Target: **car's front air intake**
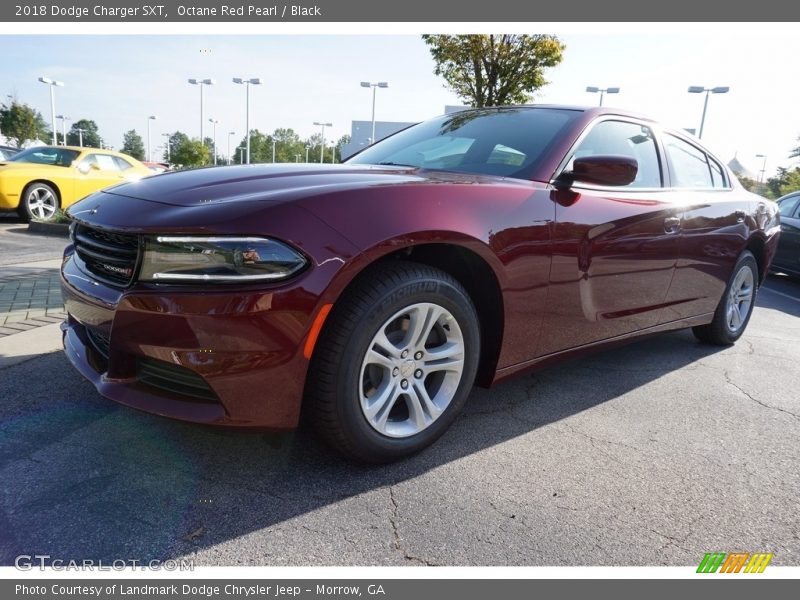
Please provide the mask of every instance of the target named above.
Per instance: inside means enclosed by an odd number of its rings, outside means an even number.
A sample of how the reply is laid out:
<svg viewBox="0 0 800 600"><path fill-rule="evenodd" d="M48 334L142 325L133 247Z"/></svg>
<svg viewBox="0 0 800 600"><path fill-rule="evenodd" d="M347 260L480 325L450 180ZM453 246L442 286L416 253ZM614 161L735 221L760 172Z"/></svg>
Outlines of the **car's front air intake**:
<svg viewBox="0 0 800 600"><path fill-rule="evenodd" d="M73 239L76 253L90 273L106 283L118 287L125 287L131 283L135 274L139 253L139 236L106 231L77 224L73 232Z"/></svg>

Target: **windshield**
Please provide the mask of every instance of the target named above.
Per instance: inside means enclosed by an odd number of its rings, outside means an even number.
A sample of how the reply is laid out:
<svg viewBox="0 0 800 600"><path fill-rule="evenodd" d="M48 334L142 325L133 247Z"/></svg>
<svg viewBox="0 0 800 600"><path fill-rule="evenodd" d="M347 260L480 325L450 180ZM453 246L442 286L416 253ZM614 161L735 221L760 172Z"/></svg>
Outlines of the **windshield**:
<svg viewBox="0 0 800 600"><path fill-rule="evenodd" d="M579 115L579 111L565 109L533 108L498 109L494 108L467 111L444 116L413 126L379 142L348 160L347 164L370 164L397 165L471 173L528 178L553 142L558 139L560 132Z"/></svg>
<svg viewBox="0 0 800 600"><path fill-rule="evenodd" d="M69 167L79 155L78 151L63 148L49 147L37 147L24 150L8 159L8 161L51 165L57 166Z"/></svg>

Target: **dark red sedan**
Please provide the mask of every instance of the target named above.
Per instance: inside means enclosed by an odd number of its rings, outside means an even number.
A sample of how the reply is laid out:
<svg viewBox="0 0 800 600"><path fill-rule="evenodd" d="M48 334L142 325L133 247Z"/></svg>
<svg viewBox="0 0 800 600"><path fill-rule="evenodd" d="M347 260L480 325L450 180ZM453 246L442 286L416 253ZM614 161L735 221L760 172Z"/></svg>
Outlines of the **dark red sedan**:
<svg viewBox="0 0 800 600"><path fill-rule="evenodd" d="M342 165L266 165L211 168L157 176L96 193L71 207L72 241L65 254L62 273L68 320L63 329L67 357L107 398L160 415L214 425L284 429L296 427L302 406L332 445L353 458L375 462L394 460L429 445L454 422L474 382L486 387L511 375L645 334L691 327L702 342L730 345L743 334L758 290L775 252L780 226L775 206L744 190L722 163L693 138L632 114L611 109L536 106L470 110L420 123L365 150Z"/></svg>

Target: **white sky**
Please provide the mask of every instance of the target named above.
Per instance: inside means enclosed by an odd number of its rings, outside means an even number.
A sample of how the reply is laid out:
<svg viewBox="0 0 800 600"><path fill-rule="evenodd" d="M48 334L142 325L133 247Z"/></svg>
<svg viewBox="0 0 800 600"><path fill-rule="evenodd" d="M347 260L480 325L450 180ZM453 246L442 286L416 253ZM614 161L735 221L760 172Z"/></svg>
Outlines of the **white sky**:
<svg viewBox="0 0 800 600"><path fill-rule="evenodd" d="M225 153L227 131L235 131L234 145L244 136L245 89L231 82L232 76L263 77L266 85L251 88L251 127L270 132L277 127L291 127L304 137L319 131L311 123L322 120L335 124L326 139L337 139L350 131L350 121L370 119L371 91L359 87L360 80L389 81L391 88L378 90L377 120L418 121L441 113L445 104L461 104L432 72L433 64L428 51L418 35L112 35L1 35L0 94L15 93L20 100L38 108L49 122L48 88L36 81L41 74L66 82L66 87L57 89L56 112L74 118L94 118L107 142L119 149L124 131L134 128L145 138L148 114L159 115L152 128L153 148L163 142L160 133L181 130L194 137L199 134L199 89L186 83L187 77L214 78L218 84L206 89L204 116L219 119L217 133L220 152ZM780 25L626 25L581 27L537 24L533 30L556 34L568 45L563 63L547 73L550 81L535 101L583 105L598 103L598 96L584 92L586 85L622 87L621 94L606 97L605 104L634 109L673 126L699 128L704 95L686 93L688 85L731 86L729 94L711 96L703 139L727 162L737 151L739 160L754 173L762 168L755 154L767 154L767 176L778 166L797 164L786 157L800 134L800 81L788 42L792 30ZM85 24L83 30L131 31L124 28ZM63 26L48 26L38 30L61 31ZM206 121L204 133L211 136L211 124ZM356 31L371 30L370 24L363 24ZM237 31L228 24L220 31ZM398 30L415 31L407 25Z"/></svg>

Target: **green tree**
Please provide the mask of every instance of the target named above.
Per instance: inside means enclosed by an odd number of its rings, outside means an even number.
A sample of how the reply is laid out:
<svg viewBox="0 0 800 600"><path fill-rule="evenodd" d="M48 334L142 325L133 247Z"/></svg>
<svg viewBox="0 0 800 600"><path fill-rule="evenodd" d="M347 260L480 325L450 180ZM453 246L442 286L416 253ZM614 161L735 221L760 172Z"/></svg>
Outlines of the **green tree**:
<svg viewBox="0 0 800 600"><path fill-rule="evenodd" d="M136 132L135 128L125 133L123 137L123 145L121 151L139 160L144 160L145 156L145 149L143 141L140 135Z"/></svg>
<svg viewBox="0 0 800 600"><path fill-rule="evenodd" d="M434 73L443 77L448 87L464 101L475 107L495 106L527 103L534 93L548 83L544 76L545 69L558 65L562 60L565 46L556 36L550 35L423 35L422 39L428 45L435 64Z"/></svg>
<svg viewBox="0 0 800 600"><path fill-rule="evenodd" d="M30 106L13 100L9 105L3 104L0 108L0 129L5 137L13 141L16 146L21 148L31 141L36 140L51 142L52 133L45 123L41 114Z"/></svg>
<svg viewBox="0 0 800 600"><path fill-rule="evenodd" d="M73 123L67 134L67 145L78 146L82 140L83 147L103 148L103 140L98 131L98 127L95 121L87 119L81 119ZM81 132L78 130L82 130L82 138L81 137Z"/></svg>
<svg viewBox="0 0 800 600"><path fill-rule="evenodd" d="M173 150L171 156L171 162L184 168L193 168L207 165L209 161L210 153L209 149L199 140L191 140L185 137Z"/></svg>
<svg viewBox="0 0 800 600"><path fill-rule="evenodd" d="M737 178L744 188L748 191L757 193L757 189L759 185L757 181L744 175L740 173L734 172Z"/></svg>
<svg viewBox="0 0 800 600"><path fill-rule="evenodd" d="M351 137L349 134L345 134L337 142L335 151L336 153L336 163L342 163L341 150L342 146L351 142Z"/></svg>
<svg viewBox="0 0 800 600"><path fill-rule="evenodd" d="M179 146L190 139L184 132L177 131L170 135L168 139L169 152L165 149L163 156L163 160L170 162L176 162L173 157Z"/></svg>
<svg viewBox="0 0 800 600"><path fill-rule="evenodd" d="M800 190L800 167L796 167L795 169L791 170L784 168L779 168L775 176L768 179L766 184L770 193L766 195L777 198L794 191Z"/></svg>

